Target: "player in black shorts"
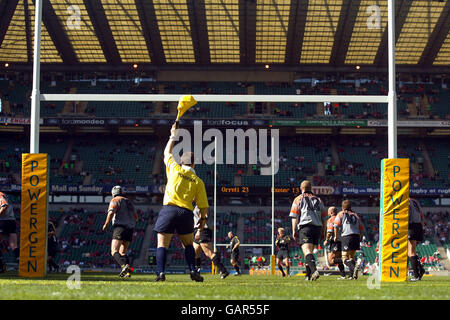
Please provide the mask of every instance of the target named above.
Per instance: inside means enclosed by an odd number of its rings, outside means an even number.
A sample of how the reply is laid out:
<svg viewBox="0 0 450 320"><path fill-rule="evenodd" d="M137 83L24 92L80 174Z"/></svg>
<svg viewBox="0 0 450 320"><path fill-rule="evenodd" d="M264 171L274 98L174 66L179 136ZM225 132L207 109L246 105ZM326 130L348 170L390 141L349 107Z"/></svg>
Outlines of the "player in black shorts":
<svg viewBox="0 0 450 320"><path fill-rule="evenodd" d="M0 241L2 238L2 236L7 236L10 250L14 253L16 260L19 256L19 249L17 246L17 242L16 221L12 205L9 201L7 195L1 192L0 193ZM6 266L2 258L2 254L0 250L0 273L6 272Z"/></svg>
<svg viewBox="0 0 450 320"><path fill-rule="evenodd" d="M112 197L109 205L107 218L102 229L105 231L108 227L109 223L112 222L113 230L113 238L111 244L111 255L122 269L118 276L121 278L129 278L133 270L130 265L129 257L127 255L127 251L133 237L134 226L138 217L133 204L129 199L123 196L123 190L121 186L114 186L111 191Z"/></svg>
<svg viewBox="0 0 450 320"><path fill-rule="evenodd" d="M201 260L200 256L202 251L214 264L219 270L221 279L225 279L229 274L229 273L223 265L220 258L220 254L218 252L214 252L213 243L212 245L213 232L208 226L207 222L208 216L203 219L201 217L199 208L195 207L194 212L194 227L195 225L194 234L194 240L193 244L196 256L196 264L197 272L200 273L201 265ZM200 221L206 219L203 229L199 230Z"/></svg>
<svg viewBox="0 0 450 320"><path fill-rule="evenodd" d="M292 218L292 238L299 243L305 258L306 280L313 281L317 280L320 276L315 263L314 249L319 245L319 241L323 238L326 228L325 221L327 217L327 212L321 199L312 193L312 185L307 179L301 183L300 188L302 194L296 197L293 201L289 216Z"/></svg>
<svg viewBox="0 0 450 320"><path fill-rule="evenodd" d="M47 254L47 258L49 270L51 272L58 272L59 270L59 266L54 260L58 251L58 244L56 234L56 228L54 224L50 221L48 224L48 233Z"/></svg>
<svg viewBox="0 0 450 320"><path fill-rule="evenodd" d="M342 252L341 235L338 229L338 234L337 241L334 241L334 221L338 213L338 211L336 207L333 206L328 208L328 214L329 218L327 222L327 230L326 239L324 242L324 247L329 246L327 247L328 253L328 262L330 266L337 265L342 277L337 279L341 280L345 279L345 268L342 259Z"/></svg>
<svg viewBox="0 0 450 320"><path fill-rule="evenodd" d="M413 271L413 277L409 280L414 282L421 280L422 276L425 274L425 270L421 264L420 259L418 255L416 250L417 244L423 241L423 230L424 216L421 208L417 200L410 198L409 201L409 219L408 242L408 258L411 264Z"/></svg>
<svg viewBox="0 0 450 320"><path fill-rule="evenodd" d="M240 241L238 237L234 235L232 231L231 230L228 234L228 238L231 240L229 245L227 245L227 247L231 252L231 258L230 262L236 271L235 277L241 275L240 269L238 264L240 259L239 254L239 249Z"/></svg>
<svg viewBox="0 0 450 320"><path fill-rule="evenodd" d="M291 241L291 239L286 233L284 228L278 228L278 235L275 243L278 248L278 250L276 258L276 262L280 271L281 271L283 278L287 275L289 276L290 274L289 257L290 259L289 252L289 245ZM286 274L283 269L283 263L286 267Z"/></svg>

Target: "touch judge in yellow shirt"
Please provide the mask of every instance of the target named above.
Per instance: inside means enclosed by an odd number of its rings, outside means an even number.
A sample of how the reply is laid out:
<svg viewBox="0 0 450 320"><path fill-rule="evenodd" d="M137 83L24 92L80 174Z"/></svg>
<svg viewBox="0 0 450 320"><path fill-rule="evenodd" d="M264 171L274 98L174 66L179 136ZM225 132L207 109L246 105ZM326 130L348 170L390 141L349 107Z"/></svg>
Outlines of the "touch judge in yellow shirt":
<svg viewBox="0 0 450 320"><path fill-rule="evenodd" d="M190 276L193 281L203 282L203 277L196 271L195 264L195 252L193 246L194 217L193 216L193 202L195 202L200 209L201 217L199 231L203 229L206 219L207 212L209 207L204 183L195 173L194 153L190 152L185 152L181 158L181 165L176 162L172 154L177 130L174 123L171 129L171 135L164 151L164 162L166 166L167 183L163 202L163 206L158 216L154 229L158 234L157 238L158 240L156 256L157 266L157 277L154 281L165 281L165 267L167 256L167 251L174 233L176 231L185 249L185 256L190 272Z"/></svg>

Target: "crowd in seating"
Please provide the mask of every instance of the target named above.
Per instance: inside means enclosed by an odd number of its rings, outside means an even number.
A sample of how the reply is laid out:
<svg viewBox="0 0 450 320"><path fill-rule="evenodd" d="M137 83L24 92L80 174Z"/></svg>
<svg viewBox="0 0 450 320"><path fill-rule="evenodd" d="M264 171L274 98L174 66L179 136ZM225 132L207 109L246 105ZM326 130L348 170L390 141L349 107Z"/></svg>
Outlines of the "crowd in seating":
<svg viewBox="0 0 450 320"><path fill-rule="evenodd" d="M449 239L450 223L450 213L447 211L438 212L432 213L430 212L426 214L425 218L429 222L424 228L424 233L427 238L437 237L443 244L450 243Z"/></svg>
<svg viewBox="0 0 450 320"><path fill-rule="evenodd" d="M131 80L125 81L44 81L42 91L49 93L68 93L72 87L78 88L77 93L115 93L156 94L160 93L213 94L248 94L250 87L255 87L255 94L327 95L335 94L344 95L387 95L386 82L382 80L336 82L334 78L327 80L310 83L266 82L154 82L147 81L142 82ZM450 96L448 90L443 89L437 84L420 83L412 84L399 84L398 89L399 115L404 118L412 115L407 105L416 104L417 115L432 118L446 119L449 115L445 102ZM30 113L30 102L31 82L23 80L0 80L0 96L4 100L10 102L10 112L2 112L0 116L7 116L28 117ZM329 103L324 105L324 115L331 116L341 119L385 119L387 114L385 105L369 103ZM249 114L246 104L228 103L218 104L200 103L187 113L187 117L202 118L232 117ZM313 108L305 108L309 104L297 103L292 104L270 103L271 115L288 118L321 117ZM90 103L85 111L86 116L123 116L127 114L113 108L125 109L122 103L110 104L108 108L100 102ZM42 103L42 116L55 116L63 110L64 102ZM152 103L134 104L129 103L134 116L149 116L154 109ZM227 112L219 112L215 109L227 109ZM144 109L143 113L133 109ZM424 102L418 103L419 98Z"/></svg>
<svg viewBox="0 0 450 320"><path fill-rule="evenodd" d="M110 255L110 248L112 236L111 230L102 231L102 226L106 218L105 211L91 211L81 208L72 208L66 211L60 209L59 216L63 216L62 220L59 224L61 229L59 239L59 249L56 260L59 265L67 267L68 265L75 264L86 267L95 268L117 268L116 264ZM133 234L133 241L130 246L128 253L132 261L139 256L147 224L154 220L155 213L151 210L144 211L139 209L137 211L139 218Z"/></svg>

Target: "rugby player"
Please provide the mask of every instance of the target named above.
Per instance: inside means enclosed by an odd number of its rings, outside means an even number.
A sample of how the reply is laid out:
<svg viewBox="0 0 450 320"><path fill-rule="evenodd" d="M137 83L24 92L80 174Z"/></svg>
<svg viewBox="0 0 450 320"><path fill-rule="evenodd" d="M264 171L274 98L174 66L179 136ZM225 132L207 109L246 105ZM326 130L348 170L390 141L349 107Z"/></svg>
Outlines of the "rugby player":
<svg viewBox="0 0 450 320"><path fill-rule="evenodd" d="M296 242L298 240L305 258L306 276L306 280L316 281L319 277L319 273L316 266L315 258L313 253L316 246L318 246L320 240L324 235L326 227L325 220L327 217L327 212L321 199L312 193L312 187L310 181L306 180L301 183L300 187L302 194L296 197L293 202L290 212L290 216L292 219L292 226L293 238Z"/></svg>
<svg viewBox="0 0 450 320"><path fill-rule="evenodd" d="M230 239L230 244L226 247L230 249L231 253L231 257L230 261L236 272L235 276L240 276L241 274L239 266L239 249L240 241L238 237L234 235L232 231L231 230L228 234L228 238Z"/></svg>
<svg viewBox="0 0 450 320"><path fill-rule="evenodd" d="M6 194L0 192L0 241L3 236L8 236L8 241L10 250L13 251L15 258L18 259L19 255L19 249L17 246L17 242L16 221L12 204L10 203ZM6 272L6 266L2 258L2 254L0 250L0 273Z"/></svg>
<svg viewBox="0 0 450 320"><path fill-rule="evenodd" d="M129 258L126 254L130 243L132 240L135 223L138 218L134 205L128 198L124 197L122 187L117 185L113 187L111 192L112 196L109 206L106 220L103 226L102 230L105 231L112 220L113 232L113 236L111 244L111 255L122 269L118 276L122 278L130 277L132 269L130 265Z"/></svg>
<svg viewBox="0 0 450 320"><path fill-rule="evenodd" d="M51 271L58 272L59 270L59 266L54 260L55 256L56 257L58 245L56 234L56 228L53 222L49 221L48 226L48 233L47 254L47 259L50 272Z"/></svg>
<svg viewBox="0 0 450 320"><path fill-rule="evenodd" d="M342 259L349 268L350 270L350 275L349 280L356 279L358 278L359 265L356 265L355 259L356 251L360 249L360 243L362 236L363 227L359 216L351 210L352 205L350 200L344 200L342 203L342 211L338 213L333 223L334 231L334 241L338 242L339 229L341 229Z"/></svg>
<svg viewBox="0 0 450 320"><path fill-rule="evenodd" d="M283 278L287 275L289 276L290 275L289 254L289 245L291 241L291 239L286 233L284 228L278 228L278 235L275 243L278 248L278 250L276 258L276 262L280 271L281 271ZM283 267L283 263L286 267L286 273L284 272Z"/></svg>
<svg viewBox="0 0 450 320"><path fill-rule="evenodd" d="M336 243L334 240L334 221L338 213L337 208L333 206L328 208L328 214L329 218L327 222L327 230L326 239L324 242L324 246L328 246L328 256L327 258L330 265L331 266L337 265L341 274L341 277L337 279L341 280L346 278L345 273L345 268L342 259L342 252L341 239L340 228L338 231L338 237Z"/></svg>
<svg viewBox="0 0 450 320"><path fill-rule="evenodd" d="M413 277L409 280L414 282L421 280L425 272L418 255L416 250L417 244L423 241L423 232L424 216L422 210L418 201L412 198L409 198L409 221L408 242L408 246L407 250L408 254L408 258L411 264L413 271Z"/></svg>
<svg viewBox="0 0 450 320"><path fill-rule="evenodd" d="M165 281L165 268L167 256L167 252L173 235L176 231L185 249L185 258L190 271L191 280L198 282L203 282L203 278L197 271L195 267L195 251L193 245L194 219L193 214L193 202L195 201L200 210L200 216L198 230L202 231L205 224L209 206L204 182L197 176L194 170L195 164L194 153L190 152L185 152L181 157L181 165L176 162L172 153L177 132L176 123L171 127L171 135L164 151L164 161L166 168L167 182L163 202L163 206L159 213L154 229L157 233L157 250L156 254L157 266L157 277L154 281Z"/></svg>
<svg viewBox="0 0 450 320"><path fill-rule="evenodd" d="M220 255L218 252L214 252L212 241L213 231L208 227L206 219L203 230L199 230L201 216L199 207L195 207L194 212L194 227L195 225L194 234L194 242L193 244L196 256L196 264L197 272L201 273L200 272L201 264L201 260L200 256L202 252L213 262L220 272L221 279L225 279L229 274L229 273L221 262ZM205 217L208 219L209 215Z"/></svg>

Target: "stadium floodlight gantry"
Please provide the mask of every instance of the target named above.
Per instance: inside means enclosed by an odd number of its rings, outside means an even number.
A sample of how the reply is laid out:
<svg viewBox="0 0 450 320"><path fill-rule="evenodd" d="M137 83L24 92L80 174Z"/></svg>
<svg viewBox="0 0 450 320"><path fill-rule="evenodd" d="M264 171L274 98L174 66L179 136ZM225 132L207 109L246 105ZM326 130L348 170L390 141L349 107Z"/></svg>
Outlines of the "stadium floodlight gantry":
<svg viewBox="0 0 450 320"><path fill-rule="evenodd" d="M194 98L199 102L294 102L298 103L319 102L375 103L388 103L388 156L392 159L397 157L397 125L395 51L395 0L388 0L388 21L387 25L388 35L388 55L389 89L388 96L364 96L330 95L221 95L205 94L195 95ZM40 70L42 11L43 0L35 0L35 24L33 63L33 80L31 114L30 153L39 153L39 135L40 101L121 101L126 102L135 101L160 101L171 102L178 101L184 94L151 94L147 95L111 94L40 94ZM272 233L274 222L274 188L272 187ZM273 235L271 244L262 246L272 246L272 258L274 253ZM274 174L272 174L272 185L274 184Z"/></svg>

